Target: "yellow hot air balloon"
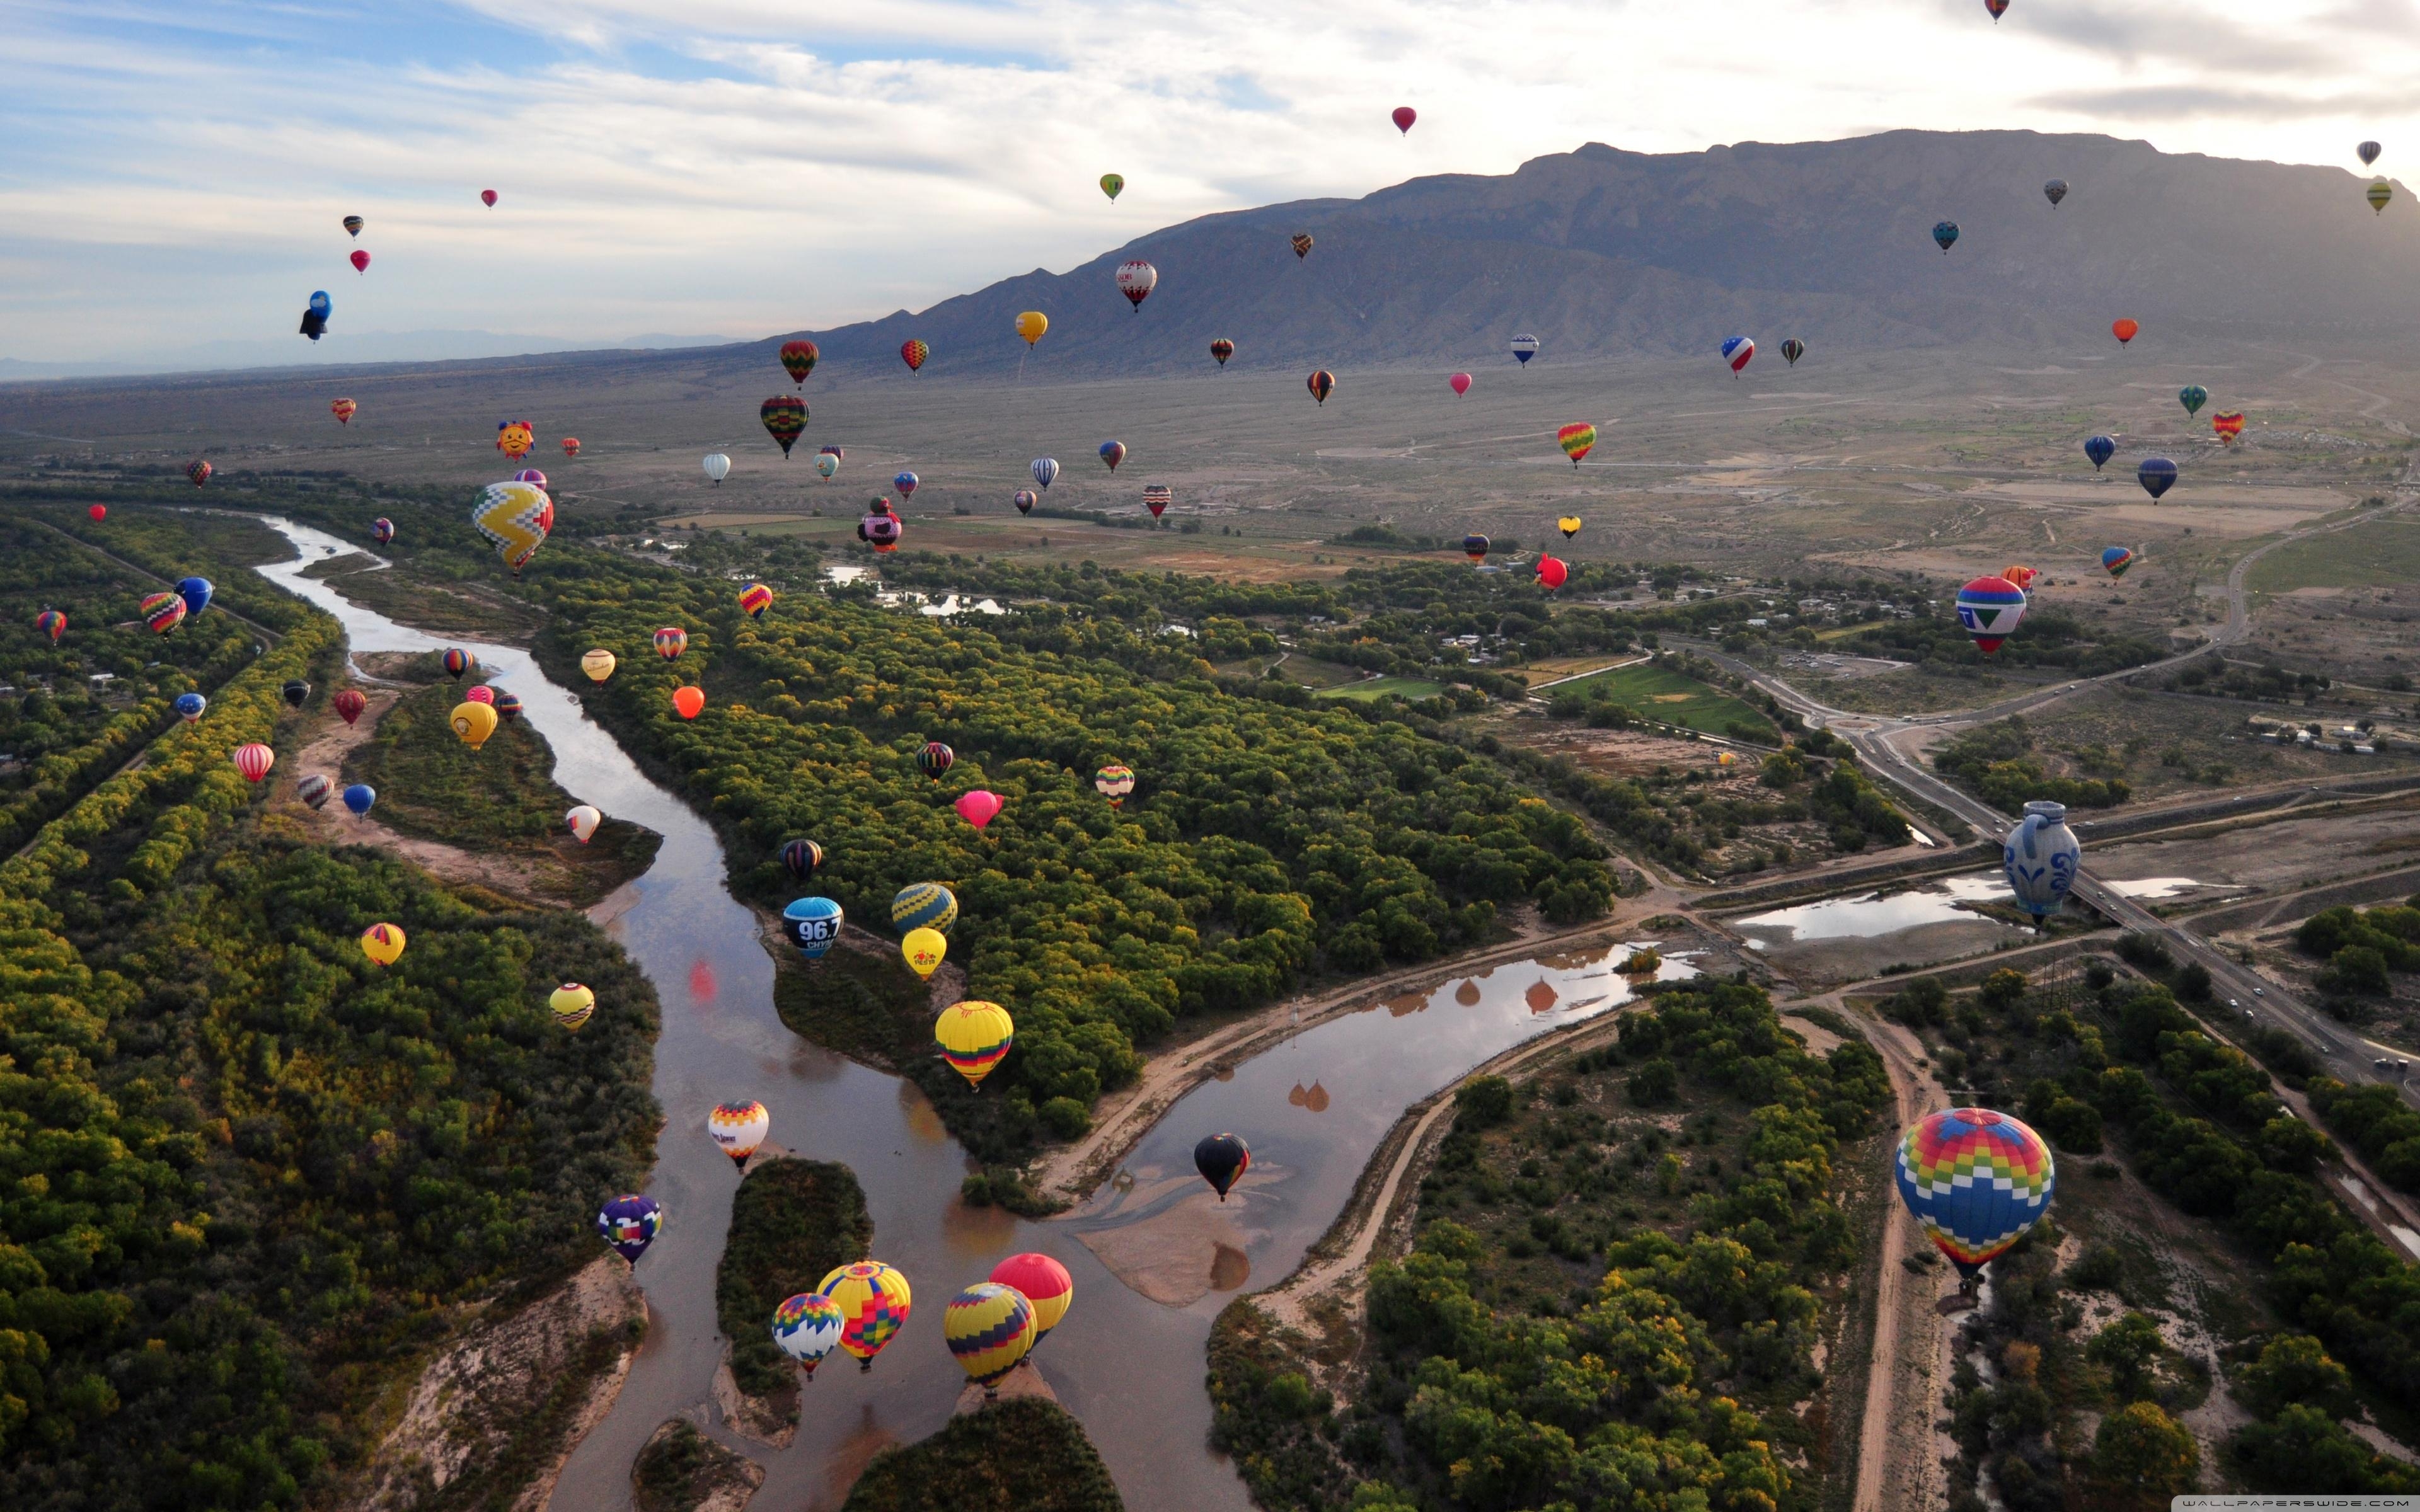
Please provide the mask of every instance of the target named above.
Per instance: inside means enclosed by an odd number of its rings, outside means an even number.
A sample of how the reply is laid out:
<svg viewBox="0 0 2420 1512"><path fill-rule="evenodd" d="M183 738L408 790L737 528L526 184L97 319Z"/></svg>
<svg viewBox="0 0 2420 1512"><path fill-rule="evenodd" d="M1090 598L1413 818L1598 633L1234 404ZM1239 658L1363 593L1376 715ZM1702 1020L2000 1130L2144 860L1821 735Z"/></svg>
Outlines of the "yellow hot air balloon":
<svg viewBox="0 0 2420 1512"><path fill-rule="evenodd" d="M934 1035L946 1061L975 1088L1006 1055L1014 1043L1013 1017L998 1004L980 1000L961 1001L943 1011L935 1023Z"/></svg>
<svg viewBox="0 0 2420 1512"><path fill-rule="evenodd" d="M549 1006L557 1023L566 1030L577 1030L590 1018L594 1011L595 995L590 988L577 982L565 982L550 995Z"/></svg>
<svg viewBox="0 0 2420 1512"><path fill-rule="evenodd" d="M491 703L465 702L455 706L449 720L453 732L475 751L492 735L498 726L499 717Z"/></svg>
<svg viewBox="0 0 2420 1512"><path fill-rule="evenodd" d="M970 1380L985 1387L987 1396L997 1396L997 1382L1030 1353L1038 1331L1032 1302L1014 1287L987 1280L966 1288L946 1307L944 1324L945 1342Z"/></svg>
<svg viewBox="0 0 2420 1512"><path fill-rule="evenodd" d="M581 669L591 681L600 685L612 675L617 664L617 660L613 654L601 648L596 648L584 653L581 659Z"/></svg>
<svg viewBox="0 0 2420 1512"><path fill-rule="evenodd" d="M922 979L928 980L946 956L947 939L939 931L929 928L919 928L909 932L902 940L902 955Z"/></svg>
<svg viewBox="0 0 2420 1512"><path fill-rule="evenodd" d="M1031 347L1038 342L1047 332L1049 324L1047 316L1038 311L1025 311L1016 317L1015 328L1018 335Z"/></svg>
<svg viewBox="0 0 2420 1512"><path fill-rule="evenodd" d="M877 1260L869 1259L838 1267L826 1275L816 1289L840 1307L844 1322L839 1347L861 1361L861 1371L870 1370L873 1360L907 1322L912 1304L912 1294L907 1278L892 1267Z"/></svg>
<svg viewBox="0 0 2420 1512"><path fill-rule="evenodd" d="M401 928L388 923L380 922L372 925L361 934L360 943L365 954L375 963L382 966L392 965L403 952L407 943L405 932Z"/></svg>
<svg viewBox="0 0 2420 1512"><path fill-rule="evenodd" d="M2367 187L2365 196L2375 211L2381 213L2393 197L2393 190L2386 179L2377 179Z"/></svg>
<svg viewBox="0 0 2420 1512"><path fill-rule="evenodd" d="M1558 519L1557 526L1561 534L1568 540L1576 534L1583 528L1583 522L1579 517L1562 517Z"/></svg>

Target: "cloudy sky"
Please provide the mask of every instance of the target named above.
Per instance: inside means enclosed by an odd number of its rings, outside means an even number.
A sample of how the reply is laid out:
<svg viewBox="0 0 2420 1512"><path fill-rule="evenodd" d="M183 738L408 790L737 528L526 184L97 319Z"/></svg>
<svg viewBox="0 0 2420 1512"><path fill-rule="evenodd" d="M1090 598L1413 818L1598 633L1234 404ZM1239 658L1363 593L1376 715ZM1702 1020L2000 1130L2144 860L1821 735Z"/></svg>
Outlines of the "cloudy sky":
<svg viewBox="0 0 2420 1512"><path fill-rule="evenodd" d="M1644 151L1697 151L1718 142L1812 140L1898 128L2102 131L2172 149L2357 167L2350 148L2364 136L2420 147L2407 79L2420 59L2420 7L2412 0L2016 0L1996 25L1979 0L7 0L0 31L0 359L119 362L207 349L232 361L386 355L369 338L408 332L446 350L488 351L477 332L588 345L647 335L751 337L917 307L1034 266L1064 269L1142 231L1206 211L1312 195L1357 195L1421 173L1499 173L1592 139ZM292 333L305 295L321 286L337 300L335 336L313 349ZM1398 103L1420 112L1408 139L1387 120ZM1110 169L1128 179L1114 206L1094 185ZM374 255L365 278L344 261L356 245ZM369 221L357 243L337 224L349 212Z"/></svg>

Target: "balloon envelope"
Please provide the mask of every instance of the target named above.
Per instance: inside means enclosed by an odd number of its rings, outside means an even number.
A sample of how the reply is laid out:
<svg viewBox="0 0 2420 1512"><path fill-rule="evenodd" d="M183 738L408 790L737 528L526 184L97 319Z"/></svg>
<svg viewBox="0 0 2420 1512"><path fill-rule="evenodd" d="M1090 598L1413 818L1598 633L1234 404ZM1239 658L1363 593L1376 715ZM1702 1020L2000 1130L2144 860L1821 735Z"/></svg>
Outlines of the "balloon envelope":
<svg viewBox="0 0 2420 1512"><path fill-rule="evenodd" d="M2123 345L2128 344L2139 332L2139 324L2132 318L2120 318L2113 322L2111 329L2114 336Z"/></svg>
<svg viewBox="0 0 2420 1512"><path fill-rule="evenodd" d="M239 771L247 780L256 784L262 780L273 764L275 752L267 745L256 742L240 745L231 754L231 759Z"/></svg>
<svg viewBox="0 0 2420 1512"><path fill-rule="evenodd" d="M2055 1160L2046 1143L2022 1121L1994 1110L1948 1109L1932 1114L1906 1132L1899 1145L1895 1179L1903 1202L1928 1237L1969 1277L2011 1247L2048 1210L2055 1181Z"/></svg>
<svg viewBox="0 0 2420 1512"><path fill-rule="evenodd" d="M1126 183L1122 175L1112 172L1102 175L1098 181L1100 189L1113 203Z"/></svg>
<svg viewBox="0 0 2420 1512"><path fill-rule="evenodd" d="M1488 536L1476 532L1466 535L1461 544L1466 555L1475 563L1482 563L1492 548L1492 542Z"/></svg>
<svg viewBox="0 0 2420 1512"><path fill-rule="evenodd" d="M718 485L731 471L731 461L726 454L714 453L706 455L701 461L702 470L711 482Z"/></svg>
<svg viewBox="0 0 2420 1512"><path fill-rule="evenodd" d="M472 522L483 536L492 543L508 568L517 576L544 543L551 532L554 517L553 502L544 489L532 484L514 481L489 485L481 493L472 508Z"/></svg>
<svg viewBox="0 0 2420 1512"><path fill-rule="evenodd" d="M2381 145L2374 141L2365 141L2358 146L2357 154L2365 166L2373 165L2381 152Z"/></svg>
<svg viewBox="0 0 2420 1512"><path fill-rule="evenodd" d="M564 982L550 995L549 1008L558 1025L567 1030L575 1030L584 1025L593 1013L596 1000L594 992L584 985L574 982Z"/></svg>
<svg viewBox="0 0 2420 1512"><path fill-rule="evenodd" d="M487 704L492 707L495 698L494 689L487 685L475 685L465 691L464 698L466 702Z"/></svg>
<svg viewBox="0 0 2420 1512"><path fill-rule="evenodd" d="M1122 441L1112 440L1102 442L1097 449L1097 454L1112 473L1127 455L1127 449Z"/></svg>
<svg viewBox="0 0 2420 1512"><path fill-rule="evenodd" d="M370 926L359 937L362 949L370 960L381 966L392 965L404 950L407 943L405 932L397 926L380 921Z"/></svg>
<svg viewBox="0 0 2420 1512"><path fill-rule="evenodd" d="M1557 432L1558 444L1576 468L1592 448L1597 439L1596 427L1590 424L1564 424Z"/></svg>
<svg viewBox="0 0 2420 1512"><path fill-rule="evenodd" d="M568 830L580 843L587 844L602 821L602 814L597 808L587 805L578 805L566 811L566 820Z"/></svg>
<svg viewBox="0 0 2420 1512"><path fill-rule="evenodd" d="M706 696L702 688L694 686L685 686L675 689L673 696L673 703L677 713L685 719L694 719L703 710L706 704Z"/></svg>
<svg viewBox="0 0 2420 1512"><path fill-rule="evenodd" d="M928 345L921 340L910 339L903 343L899 352L903 361L912 373L920 370L929 357L930 351Z"/></svg>
<svg viewBox="0 0 2420 1512"><path fill-rule="evenodd" d="M2144 460L2138 467L2138 483L2154 501L2161 498L2178 482L2179 471L2173 460L2155 456Z"/></svg>
<svg viewBox="0 0 2420 1512"><path fill-rule="evenodd" d="M752 1101L719 1103L709 1114L707 1131L713 1142L737 1164L743 1164L761 1145L769 1131L769 1115L762 1103Z"/></svg>
<svg viewBox="0 0 2420 1512"><path fill-rule="evenodd" d="M1032 1304L1036 1327L1034 1342L1036 1346L1063 1319L1072 1304L1073 1279L1065 1266L1049 1255L1029 1252L1004 1257L992 1270L987 1279L1017 1288Z"/></svg>
<svg viewBox="0 0 2420 1512"><path fill-rule="evenodd" d="M1961 589L1954 605L1959 621L1982 653L1989 656L2014 633L2025 610L2026 601L2023 591L2001 577L1988 576L1971 580Z"/></svg>
<svg viewBox="0 0 2420 1512"><path fill-rule="evenodd" d="M1015 329L1017 334L1031 347L1039 341L1048 329L1048 320L1044 313L1037 311L1021 312L1016 318Z"/></svg>
<svg viewBox="0 0 2420 1512"><path fill-rule="evenodd" d="M367 784L355 783L345 787L341 796L346 808L356 816L367 815L376 802L376 790Z"/></svg>
<svg viewBox="0 0 2420 1512"><path fill-rule="evenodd" d="M1109 799L1113 808L1120 806L1124 798L1131 793L1136 784L1136 777L1130 766L1118 763L1111 763L1101 766L1095 774L1094 784L1097 791Z"/></svg>
<svg viewBox="0 0 2420 1512"><path fill-rule="evenodd" d="M582 671L594 683L600 685L610 677L617 665L617 658L610 652L597 647L582 654L580 664Z"/></svg>
<svg viewBox="0 0 2420 1512"><path fill-rule="evenodd" d="M954 764L954 751L947 745L939 741L929 741L920 748L916 759L919 769L937 783Z"/></svg>
<svg viewBox="0 0 2420 1512"><path fill-rule="evenodd" d="M1195 1148L1194 1156L1198 1172L1218 1193L1222 1203L1233 1185L1248 1169L1250 1158L1249 1149L1243 1140L1231 1133L1222 1133L1202 1138Z"/></svg>
<svg viewBox="0 0 2420 1512"><path fill-rule="evenodd" d="M1324 369L1315 371L1308 377L1306 381L1308 390L1319 404L1324 405L1325 399L1332 393L1336 385L1336 379L1332 374Z"/></svg>
<svg viewBox="0 0 2420 1512"><path fill-rule="evenodd" d="M1510 349L1518 363L1525 366L1539 351L1540 339L1533 334L1517 334L1511 339Z"/></svg>
<svg viewBox="0 0 2420 1512"><path fill-rule="evenodd" d="M1931 235L1936 243L1946 255L1959 239L1960 229L1955 223L1944 220L1934 225Z"/></svg>
<svg viewBox="0 0 2420 1512"><path fill-rule="evenodd" d="M912 1306L912 1293L906 1277L891 1266L877 1260L869 1259L836 1268L824 1277L816 1289L839 1307L844 1320L840 1348L861 1361L861 1369L870 1369L872 1361L907 1322Z"/></svg>
<svg viewBox="0 0 2420 1512"><path fill-rule="evenodd" d="M814 467L819 477L828 480L836 475L841 459L837 455L828 452L818 454L814 460Z"/></svg>
<svg viewBox="0 0 2420 1512"><path fill-rule="evenodd" d="M175 702L175 709L186 723L199 721L207 710L207 698L198 692L189 692L179 696Z"/></svg>
<svg viewBox="0 0 2420 1512"><path fill-rule="evenodd" d="M63 635L68 625L68 619L64 612L54 609L46 609L36 615L35 625L38 632L45 635L55 645ZM196 694L188 694L183 697L193 698L201 696ZM183 703L180 698L179 706Z"/></svg>
<svg viewBox="0 0 2420 1512"><path fill-rule="evenodd" d="M819 844L811 840L801 838L785 841L779 854L780 859L795 879L801 882L809 881L823 861L823 851Z"/></svg>
<svg viewBox="0 0 2420 1512"><path fill-rule="evenodd" d="M300 779L297 783L297 795L315 810L324 806L334 791L333 781L324 775L314 773Z"/></svg>
<svg viewBox="0 0 2420 1512"><path fill-rule="evenodd" d="M1575 536L1583 527L1583 520L1578 517L1560 517L1557 522L1558 530L1567 540Z"/></svg>
<svg viewBox="0 0 2420 1512"><path fill-rule="evenodd" d="M454 708L449 717L449 724L458 738L474 750L481 748L496 729L500 718L491 705L465 701Z"/></svg>
<svg viewBox="0 0 2420 1512"><path fill-rule="evenodd" d="M819 349L814 342L805 340L796 340L783 343L779 352L779 359L785 371L800 385L819 360Z"/></svg>
<svg viewBox="0 0 2420 1512"><path fill-rule="evenodd" d="M762 583L752 582L743 589L738 596L739 607L752 618L760 619L775 600L773 591Z"/></svg>
<svg viewBox="0 0 2420 1512"><path fill-rule="evenodd" d="M1129 300L1131 307L1139 314L1140 306L1156 286L1158 276L1156 267L1147 261L1137 259L1121 264L1113 275L1114 283L1121 293Z"/></svg>
<svg viewBox="0 0 2420 1512"><path fill-rule="evenodd" d="M628 1261L634 1265L659 1233L662 1223L662 1209L654 1198L641 1195L623 1195L607 1203L599 1211L596 1224L601 1237Z"/></svg>
<svg viewBox="0 0 2420 1512"><path fill-rule="evenodd" d="M893 485L904 499L911 498L921 483L920 477L911 471L903 471L894 476Z"/></svg>
<svg viewBox="0 0 2420 1512"><path fill-rule="evenodd" d="M1735 335L1725 339L1719 348L1719 357L1737 377L1754 357L1756 347L1753 339L1743 335Z"/></svg>
<svg viewBox="0 0 2420 1512"><path fill-rule="evenodd" d="M1004 800L996 794L987 790L976 789L966 793L954 802L954 807L959 815L981 832L1004 809Z"/></svg>
<svg viewBox="0 0 2420 1512"><path fill-rule="evenodd" d="M771 1331L774 1343L799 1365L803 1374L811 1380L815 1368L840 1342L845 1319L838 1304L819 1292L808 1292L791 1296L778 1306L772 1318Z"/></svg>
<svg viewBox="0 0 2420 1512"><path fill-rule="evenodd" d="M449 648L442 655L441 665L452 679L458 681L476 662L476 658L470 654L458 648Z"/></svg>
<svg viewBox="0 0 2420 1512"><path fill-rule="evenodd" d="M903 957L922 980L928 980L942 963L947 951L946 938L938 931L928 928L911 930L904 938L901 949Z"/></svg>
<svg viewBox="0 0 2420 1512"><path fill-rule="evenodd" d="M1233 341L1225 338L1217 338L1210 343L1209 349L1215 360L1222 368L1233 353L1235 348Z"/></svg>
<svg viewBox="0 0 2420 1512"><path fill-rule="evenodd" d="M1027 1356L1036 1339L1038 1329L1032 1302L1019 1290L1005 1284L986 1280L970 1286L953 1298L944 1314L944 1335L950 1350L971 1381L988 1387L997 1382Z"/></svg>
<svg viewBox="0 0 2420 1512"><path fill-rule="evenodd" d="M1417 119L1417 112L1410 106L1398 106L1391 112L1391 119L1398 128L1400 132L1407 133Z"/></svg>
<svg viewBox="0 0 2420 1512"><path fill-rule="evenodd" d="M840 938L845 918L841 905L829 898L810 897L794 900L783 910L784 928L807 960L820 960Z"/></svg>
<svg viewBox="0 0 2420 1512"><path fill-rule="evenodd" d="M177 583L177 592L186 604L189 613L196 616L205 611L211 600L215 589L209 580L199 577L188 577Z"/></svg>
<svg viewBox="0 0 2420 1512"><path fill-rule="evenodd" d="M954 925L958 915L958 903L952 889L941 883L928 881L912 884L895 894L891 906L891 919L894 930L903 933L920 929L930 929L946 934Z"/></svg>
<svg viewBox="0 0 2420 1512"><path fill-rule="evenodd" d="M301 708L307 700L310 692L309 683L300 679L289 679L282 685L281 693L284 701L293 707Z"/></svg>
<svg viewBox="0 0 2420 1512"><path fill-rule="evenodd" d="M1459 396L1466 395L1473 382L1472 376L1466 372L1457 372L1449 378L1449 387Z"/></svg>
<svg viewBox="0 0 2420 1512"><path fill-rule="evenodd" d="M796 395L776 395L764 399L760 406L760 421L766 430L779 444L784 456L788 456L795 442L802 435L810 417L807 405Z"/></svg>
<svg viewBox="0 0 2420 1512"><path fill-rule="evenodd" d="M2066 807L2055 801L2036 800L2026 802L2023 820L2009 831L2004 842L2003 870L2017 903L2039 921L2059 911L2072 886L2080 861L2080 844L2066 823Z"/></svg>
<svg viewBox="0 0 2420 1512"><path fill-rule="evenodd" d="M1559 559L1549 556L1541 556L1536 566L1536 576L1541 584L1550 591L1558 589L1567 581L1569 573L1568 565Z"/></svg>
<svg viewBox="0 0 2420 1512"><path fill-rule="evenodd" d="M2083 443L2085 452L2098 472L2114 455L2117 446L2114 439L2105 435L2095 435Z"/></svg>
<svg viewBox="0 0 2420 1512"><path fill-rule="evenodd" d="M1785 338L1778 348L1785 359L1786 363L1792 366L1805 354L1806 347L1803 341L1794 337Z"/></svg>
<svg viewBox="0 0 2420 1512"><path fill-rule="evenodd" d="M2069 193L2069 184L2063 179L2053 178L2044 185L2044 195L2054 207L2057 206Z"/></svg>
<svg viewBox="0 0 2420 1512"><path fill-rule="evenodd" d="M188 612L185 600L172 591L149 594L141 601L139 609L147 626L156 634L165 635L183 622Z"/></svg>
<svg viewBox="0 0 2420 1512"><path fill-rule="evenodd" d="M1047 490L1062 471L1057 459L1046 456L1033 459L1030 468L1031 474L1041 488Z"/></svg>
<svg viewBox="0 0 2420 1512"><path fill-rule="evenodd" d="M1014 1043L1013 1017L1001 1006L986 1000L961 1001L943 1011L934 1025L934 1038L946 1062L973 1088L977 1087L1008 1054Z"/></svg>
<svg viewBox="0 0 2420 1512"><path fill-rule="evenodd" d="M2114 546L2103 549L2101 555L2101 563L2112 578L2121 578L2133 563L2135 554L2131 548L2120 546Z"/></svg>

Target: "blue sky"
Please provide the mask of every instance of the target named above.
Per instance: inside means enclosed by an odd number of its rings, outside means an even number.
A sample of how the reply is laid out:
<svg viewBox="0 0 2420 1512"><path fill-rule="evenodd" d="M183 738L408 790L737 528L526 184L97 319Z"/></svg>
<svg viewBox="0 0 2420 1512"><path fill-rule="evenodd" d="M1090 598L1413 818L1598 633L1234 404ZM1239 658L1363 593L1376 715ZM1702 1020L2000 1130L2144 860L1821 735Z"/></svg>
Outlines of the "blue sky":
<svg viewBox="0 0 2420 1512"><path fill-rule="evenodd" d="M1357 194L1422 173L1495 172L1595 139L1646 151L1837 136L1898 127L2103 130L2173 149L2355 166L2350 148L2364 136L2420 148L2405 79L2420 56L2420 13L2411 0L2215 0L2184 8L2119 0L2017 0L1996 26L1978 0L643 0L386 4L9 0L0 28L0 358L120 362L208 347L232 361L365 356L372 333L487 332L588 343L651 332L741 338L914 308L1034 266L1065 268L1150 228L1208 211L1307 195ZM334 335L314 349L290 333L305 295L322 286L338 301ZM1408 139L1386 121L1399 102L1421 112ZM1094 186L1112 168L1129 182L1114 207ZM349 212L370 223L357 244L336 224ZM344 262L356 244L374 257L363 278Z"/></svg>

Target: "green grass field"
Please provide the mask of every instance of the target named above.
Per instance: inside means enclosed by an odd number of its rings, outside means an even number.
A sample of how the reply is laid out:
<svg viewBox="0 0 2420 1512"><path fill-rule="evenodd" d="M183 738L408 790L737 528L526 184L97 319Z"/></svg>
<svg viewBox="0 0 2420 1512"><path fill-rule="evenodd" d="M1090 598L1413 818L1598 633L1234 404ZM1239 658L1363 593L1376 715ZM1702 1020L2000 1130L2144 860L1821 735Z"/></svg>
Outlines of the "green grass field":
<svg viewBox="0 0 2420 1512"><path fill-rule="evenodd" d="M2403 586L2420 579L2420 521L2388 517L2281 547L2254 564L2247 580L2254 593L2277 594L2305 587Z"/></svg>
<svg viewBox="0 0 2420 1512"><path fill-rule="evenodd" d="M1366 702L1391 695L1414 701L1434 697L1446 691L1445 684L1396 676L1382 676L1336 687L1320 690L1315 697L1339 698Z"/></svg>
<svg viewBox="0 0 2420 1512"><path fill-rule="evenodd" d="M1760 711L1695 679L1655 665L1641 664L1612 669L1554 687L1552 694L1576 693L1590 699L1601 695L1628 706L1643 717L1719 735L1732 723L1746 723L1765 732L1771 729L1770 721Z"/></svg>

